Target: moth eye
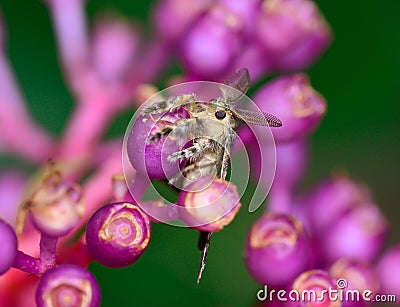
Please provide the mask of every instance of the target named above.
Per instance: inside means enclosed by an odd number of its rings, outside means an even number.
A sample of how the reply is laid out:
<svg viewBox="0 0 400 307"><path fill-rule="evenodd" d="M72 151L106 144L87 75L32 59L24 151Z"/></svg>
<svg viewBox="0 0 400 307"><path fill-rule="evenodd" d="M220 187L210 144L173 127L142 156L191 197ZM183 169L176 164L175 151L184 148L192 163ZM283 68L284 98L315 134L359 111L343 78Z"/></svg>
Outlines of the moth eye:
<svg viewBox="0 0 400 307"><path fill-rule="evenodd" d="M223 110L219 110L215 112L215 117L218 119L224 119L226 116L226 112Z"/></svg>

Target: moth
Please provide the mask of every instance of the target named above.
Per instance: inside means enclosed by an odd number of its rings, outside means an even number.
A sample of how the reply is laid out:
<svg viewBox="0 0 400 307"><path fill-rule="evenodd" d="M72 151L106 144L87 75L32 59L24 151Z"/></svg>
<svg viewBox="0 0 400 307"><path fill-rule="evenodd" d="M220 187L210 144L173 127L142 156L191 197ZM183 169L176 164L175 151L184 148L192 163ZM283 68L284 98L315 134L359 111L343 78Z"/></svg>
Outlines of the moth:
<svg viewBox="0 0 400 307"><path fill-rule="evenodd" d="M168 156L168 160L172 162L181 161L187 161L180 173L170 179L170 183L181 189L202 175L210 174L215 177L225 179L230 163L230 155L236 136L237 129L245 123L263 126L278 127L282 125L281 121L273 115L259 111L241 109L236 104L245 94L249 88L250 82L248 70L244 68L238 70L220 86L220 96L208 101L200 101L195 93L184 94L164 100L150 103L142 108L142 115L151 115L175 111L183 107L188 113L190 118L180 119L173 123L165 126L148 139L148 143L152 143L164 137L170 138L182 146L190 140L189 146ZM201 233L198 246L203 253L197 282L199 283L205 264L212 233Z"/></svg>

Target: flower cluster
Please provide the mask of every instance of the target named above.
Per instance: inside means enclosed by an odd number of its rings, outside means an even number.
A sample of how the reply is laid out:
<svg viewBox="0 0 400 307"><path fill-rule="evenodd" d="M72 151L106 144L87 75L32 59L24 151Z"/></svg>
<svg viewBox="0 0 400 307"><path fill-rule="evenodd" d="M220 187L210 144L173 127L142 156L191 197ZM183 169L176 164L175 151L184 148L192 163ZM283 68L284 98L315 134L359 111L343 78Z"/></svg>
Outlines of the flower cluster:
<svg viewBox="0 0 400 307"><path fill-rule="evenodd" d="M125 137L125 162L131 165L124 178L121 158L122 138L104 140L105 131L117 114L138 108L150 97L159 97L155 85L166 72L170 63L176 61L181 65L182 75L168 77L167 84L199 80L222 82L239 68L246 67L253 82L273 73L289 73L261 86L253 97L258 111L273 114L284 126L274 129L240 127L238 133L250 156L249 166L261 189L269 192L267 212L250 228L245 249L245 260L250 274L260 283L276 289L316 289L320 291L337 285L336 281L345 278L352 289L399 295L400 252L397 246L378 258L389 226L366 187L344 176L333 177L304 195L297 192L298 185L305 173L308 155L308 136L317 129L326 111L326 100L311 86L307 76L299 72L317 61L332 41L332 31L313 0L159 0L151 13L154 32L150 39L132 22L120 16L103 14L89 26L84 11L85 0L45 0L44 4L50 12L58 45L58 51L66 82L74 98L75 107L60 138L56 138L33 120L15 79L5 49L7 16L0 15L0 151L19 157L34 165L37 171L30 175L12 169L0 173L0 300L4 306L88 306L100 306L100 286L86 267L94 260L108 267L123 267L135 263L149 247L151 236L151 222L180 222L205 234L220 231L234 219L240 207L241 189L224 176L215 176L216 169L206 163L201 168L207 172L191 179L192 183L179 188L174 205L161 200L143 201L151 180L171 179L190 159L192 142L186 142L181 148L188 158L170 161L177 148L163 136L177 123L192 116L184 107L161 115L140 115ZM266 172L254 173L271 164L271 156L260 152L275 153L276 145L276 168L274 184L270 186L275 164ZM255 135L271 133L276 142L259 142ZM227 115L219 110L215 114L221 121ZM325 306L337 306L337 302L325 301ZM200 249L205 249L208 243L200 242ZM314 306L309 302L302 302L303 306Z"/></svg>

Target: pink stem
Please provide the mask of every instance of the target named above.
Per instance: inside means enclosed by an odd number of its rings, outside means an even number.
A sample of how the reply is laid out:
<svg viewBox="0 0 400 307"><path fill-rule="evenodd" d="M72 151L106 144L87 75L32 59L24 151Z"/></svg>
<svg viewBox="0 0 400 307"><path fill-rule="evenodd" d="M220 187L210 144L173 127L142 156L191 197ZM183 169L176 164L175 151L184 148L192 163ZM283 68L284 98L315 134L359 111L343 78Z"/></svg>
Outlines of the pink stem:
<svg viewBox="0 0 400 307"><path fill-rule="evenodd" d="M56 248L58 240L58 237L51 237L43 234L41 235L40 246L40 257L42 270L43 272L54 266L56 262Z"/></svg>
<svg viewBox="0 0 400 307"><path fill-rule="evenodd" d="M79 224L74 230L78 230L85 224L88 219L94 212L96 210L103 205L104 205L113 197L112 176L119 173L122 173L122 155L120 150L106 160L101 166L96 173L91 176L89 180L85 183L84 187L85 195L85 211L83 215ZM75 231L72 231L69 237L75 233Z"/></svg>
<svg viewBox="0 0 400 307"><path fill-rule="evenodd" d="M53 141L49 134L46 132L33 121L26 108L25 102L15 81L14 76L7 60L0 50L0 141L6 150L22 156L34 162L42 162L50 158L53 147Z"/></svg>
<svg viewBox="0 0 400 307"><path fill-rule="evenodd" d="M78 104L67 127L67 129L62 140L61 149L58 155L63 158L70 157L78 157L90 154L95 146L96 146L101 136L109 123L114 114L107 108L108 102L102 102L98 101L97 103L82 103Z"/></svg>
<svg viewBox="0 0 400 307"><path fill-rule="evenodd" d="M87 38L88 34L84 9L84 0L47 0L50 9L58 43L58 47L64 67L65 67L69 81L74 90L77 90L80 86L79 81L81 72L87 68L88 42Z"/></svg>
<svg viewBox="0 0 400 307"><path fill-rule="evenodd" d="M92 150L97 143L112 118L119 112L129 106L134 90L139 84L153 80L160 72L167 62L168 54L168 48L165 43L155 41L148 47L147 51L139 61L131 77L123 81L115 88L101 82L98 76L88 72L81 75L79 79L82 84L82 89L80 93L80 100L78 106L69 123L63 141L59 155L63 158L86 154Z"/></svg>
<svg viewBox="0 0 400 307"><path fill-rule="evenodd" d="M42 234L40 244L40 258L33 257L21 251L17 251L17 256L13 264L13 267L33 275L38 275L42 274L51 268L55 266L56 262L56 249L58 238L56 237L50 237Z"/></svg>
<svg viewBox="0 0 400 307"><path fill-rule="evenodd" d="M17 256L15 260L14 259L13 267L33 275L37 275L40 274L41 268L41 260L32 256L28 255L21 251L17 251Z"/></svg>

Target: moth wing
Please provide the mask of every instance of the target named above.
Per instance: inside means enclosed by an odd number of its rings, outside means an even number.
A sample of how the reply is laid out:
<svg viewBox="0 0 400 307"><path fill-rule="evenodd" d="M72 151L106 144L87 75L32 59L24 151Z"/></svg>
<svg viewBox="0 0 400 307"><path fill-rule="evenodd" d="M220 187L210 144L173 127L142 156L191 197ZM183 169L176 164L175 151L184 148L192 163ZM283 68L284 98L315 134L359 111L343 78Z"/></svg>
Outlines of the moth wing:
<svg viewBox="0 0 400 307"><path fill-rule="evenodd" d="M231 110L237 115L237 116L248 124L252 124L262 126L278 127L282 126L282 122L275 116L271 114L259 111L247 110L235 108Z"/></svg>
<svg viewBox="0 0 400 307"><path fill-rule="evenodd" d="M232 103L237 101L246 93L249 88L250 84L249 72L246 68L242 68L238 70L231 76L222 83L226 84L224 86L220 86L220 90L222 98L228 103Z"/></svg>

